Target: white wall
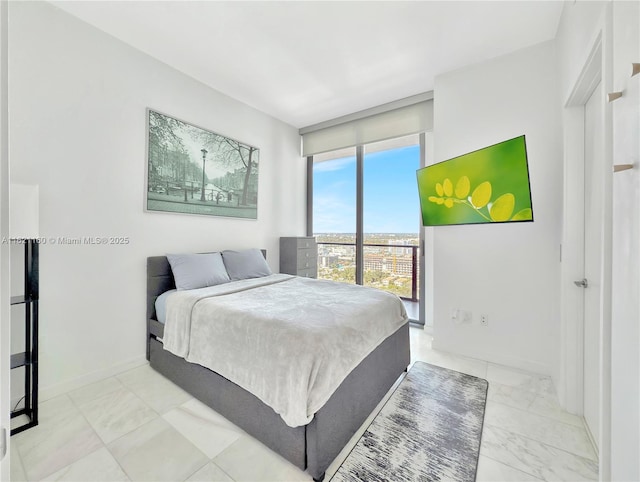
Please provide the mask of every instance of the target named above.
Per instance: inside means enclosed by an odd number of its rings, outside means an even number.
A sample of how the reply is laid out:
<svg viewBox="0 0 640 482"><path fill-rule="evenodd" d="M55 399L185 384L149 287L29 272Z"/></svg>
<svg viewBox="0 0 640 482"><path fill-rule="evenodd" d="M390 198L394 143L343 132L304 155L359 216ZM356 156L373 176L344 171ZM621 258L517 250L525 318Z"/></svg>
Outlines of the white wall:
<svg viewBox="0 0 640 482"><path fill-rule="evenodd" d="M524 134L526 138L535 222L531 223L453 226L432 228L434 235L434 348L547 374L552 373L556 365L559 333L559 252L561 225L562 154L559 97L554 42L546 42L517 52L437 77L435 83L434 120L435 162L441 161ZM456 324L450 319L454 308L472 311L473 324ZM479 314L488 314L488 326L479 326Z"/></svg>
<svg viewBox="0 0 640 482"><path fill-rule="evenodd" d="M640 394L640 168L640 75L630 78L632 62L640 62L640 2L613 2L613 89L624 93L623 97L613 103L613 159L615 164L635 164L635 169L613 174L613 234L612 290L611 431L611 479L618 481L640 481Z"/></svg>
<svg viewBox="0 0 640 482"><path fill-rule="evenodd" d="M558 35L559 63L563 75L561 80L564 101L578 80L580 72L598 35L604 36L603 60L604 80L610 91L624 91L624 97L607 106L612 112L605 126L605 134L610 131L609 150L612 154L614 164L635 163L636 169L613 174L612 189L613 205L606 218L612 222L611 249L611 311L604 314L605 331L611 327L610 364L605 360L605 370L610 370L610 413L603 414L605 421L610 420L610 445L602 448L603 456L601 473L604 480L623 481L640 481L640 465L638 461L640 445L640 330L638 323L640 312L640 178L637 167L640 161L640 76L630 78L631 62L640 62L640 4L636 2L617 1L613 2L588 2L566 3L560 23Z"/></svg>
<svg viewBox="0 0 640 482"><path fill-rule="evenodd" d="M565 2L562 15L558 27L557 42L561 88L561 99L563 103L567 100L576 80L580 74L595 38L600 25L606 2L600 1L582 1L580 2Z"/></svg>
<svg viewBox="0 0 640 482"><path fill-rule="evenodd" d="M0 237L5 237L9 235L9 185L8 140L8 82L7 27L8 23L7 2L0 2L0 9ZM0 427L10 427L10 420L9 416L10 390L9 382L10 376L10 365L9 361L10 349L10 325L8 321L10 314L9 302L10 292L10 285L9 272L10 256L9 245L2 243L0 247ZM9 434L0 434L4 438L0 444L9 446L6 456L0 460L0 480L10 480L11 444L8 443Z"/></svg>
<svg viewBox="0 0 640 482"><path fill-rule="evenodd" d="M267 248L269 265L277 272L279 260L278 236L305 234L305 164L299 156L299 137L296 129L213 90L50 5L37 2L12 2L10 6L10 131L12 182L40 185L40 232L43 237L126 236L132 241L126 246L41 245L41 312L40 353L41 393L45 397L145 360L145 257L167 253L254 247ZM146 156L145 142L147 106L260 148L258 220L143 212Z"/></svg>

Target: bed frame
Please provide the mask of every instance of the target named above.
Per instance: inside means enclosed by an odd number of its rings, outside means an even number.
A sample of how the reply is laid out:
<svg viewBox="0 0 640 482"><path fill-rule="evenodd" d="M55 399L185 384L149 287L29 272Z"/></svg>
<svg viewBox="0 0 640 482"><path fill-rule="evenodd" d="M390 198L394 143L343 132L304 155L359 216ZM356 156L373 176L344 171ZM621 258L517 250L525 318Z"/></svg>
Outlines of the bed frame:
<svg viewBox="0 0 640 482"><path fill-rule="evenodd" d="M218 374L202 366L190 363L162 348L163 325L156 320L155 299L165 291L176 287L169 263L165 256L147 257L147 358L153 368L301 469L306 470L317 481L323 480L325 471L410 363L409 323L405 324L385 340L350 373L327 402L314 416L313 420L307 425L293 428L286 425L280 416L252 394Z"/></svg>

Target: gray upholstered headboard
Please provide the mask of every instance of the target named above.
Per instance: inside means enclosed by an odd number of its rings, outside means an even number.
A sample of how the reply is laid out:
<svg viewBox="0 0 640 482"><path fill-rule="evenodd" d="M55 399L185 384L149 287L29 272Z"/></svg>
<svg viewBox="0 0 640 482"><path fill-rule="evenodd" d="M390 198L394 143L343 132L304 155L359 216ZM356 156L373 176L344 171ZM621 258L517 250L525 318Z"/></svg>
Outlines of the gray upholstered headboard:
<svg viewBox="0 0 640 482"><path fill-rule="evenodd" d="M147 257L147 320L152 319L156 319L155 302L158 296L166 291L175 288L175 282L170 265L166 256Z"/></svg>
<svg viewBox="0 0 640 482"><path fill-rule="evenodd" d="M147 314L147 320L156 319L155 302L159 295L167 291L176 287L170 264L165 256L147 257L147 293L146 297L147 305L146 316ZM266 260L266 250L262 250L263 255Z"/></svg>

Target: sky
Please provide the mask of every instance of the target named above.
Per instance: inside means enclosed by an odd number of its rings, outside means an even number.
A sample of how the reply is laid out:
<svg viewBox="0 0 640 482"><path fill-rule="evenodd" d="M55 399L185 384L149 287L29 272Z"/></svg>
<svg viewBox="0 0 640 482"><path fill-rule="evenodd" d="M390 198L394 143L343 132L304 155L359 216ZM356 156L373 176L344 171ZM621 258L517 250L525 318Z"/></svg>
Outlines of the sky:
<svg viewBox="0 0 640 482"><path fill-rule="evenodd" d="M420 225L420 209L416 178L416 171L419 167L419 146L416 145L367 154L365 150L364 167L364 233L418 233ZM315 233L354 233L356 214L356 159L353 157L321 162L314 165L314 204L313 220Z"/></svg>

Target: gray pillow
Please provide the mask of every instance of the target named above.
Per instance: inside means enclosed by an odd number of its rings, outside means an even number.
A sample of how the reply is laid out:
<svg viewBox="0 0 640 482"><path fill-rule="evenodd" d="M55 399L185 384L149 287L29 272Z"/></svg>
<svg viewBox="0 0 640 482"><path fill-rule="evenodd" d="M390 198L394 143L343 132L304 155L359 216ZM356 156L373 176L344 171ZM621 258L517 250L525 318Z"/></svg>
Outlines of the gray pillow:
<svg viewBox="0 0 640 482"><path fill-rule="evenodd" d="M168 254L167 257L172 269L177 289L184 290L201 288L229 282L230 278L226 270L220 252L215 253L197 254Z"/></svg>
<svg viewBox="0 0 640 482"><path fill-rule="evenodd" d="M262 253L258 248L239 251L226 250L222 252L222 256L225 266L232 281L252 278L256 278L271 275L272 273Z"/></svg>

